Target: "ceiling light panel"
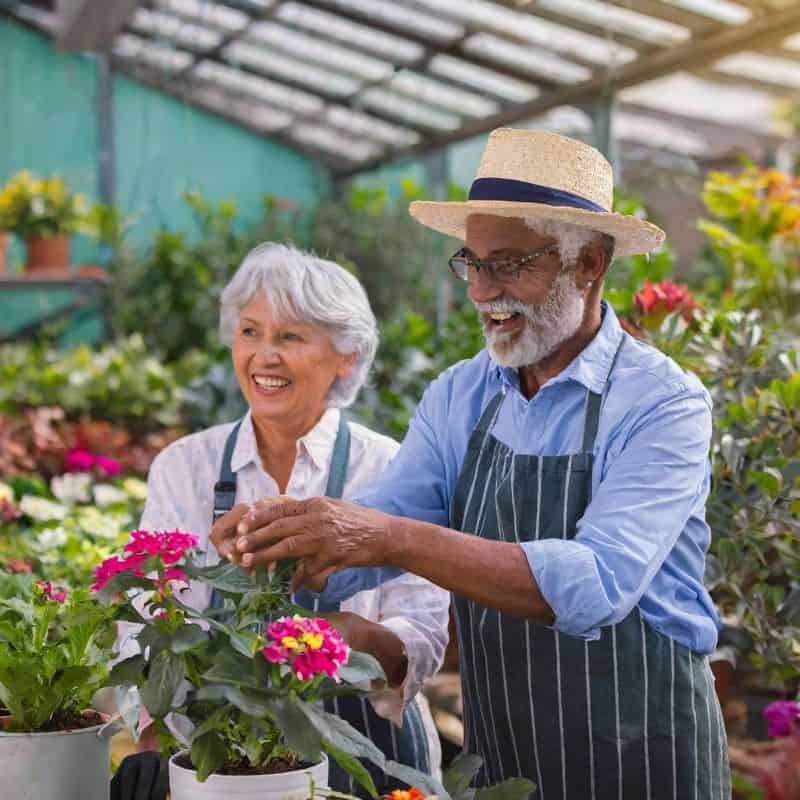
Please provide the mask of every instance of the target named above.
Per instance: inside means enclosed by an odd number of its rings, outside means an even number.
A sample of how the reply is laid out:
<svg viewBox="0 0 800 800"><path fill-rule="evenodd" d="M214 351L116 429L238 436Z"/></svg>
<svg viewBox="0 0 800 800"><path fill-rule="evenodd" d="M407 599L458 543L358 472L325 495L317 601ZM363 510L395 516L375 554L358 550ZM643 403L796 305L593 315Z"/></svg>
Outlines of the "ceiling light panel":
<svg viewBox="0 0 800 800"><path fill-rule="evenodd" d="M390 76L394 69L390 63L321 40L317 37L299 33L282 25L271 22L261 22L251 26L247 34L247 39L276 47L291 53L301 54L303 60L310 60L331 68L356 75L368 81L380 81Z"/></svg>
<svg viewBox="0 0 800 800"><path fill-rule="evenodd" d="M354 23L334 14L307 7L294 2L281 3L275 13L275 18L303 29L313 34L321 34L357 48L371 52L393 63L406 64L416 61L424 55L424 48L418 44L407 39L384 33L368 26Z"/></svg>
<svg viewBox="0 0 800 800"><path fill-rule="evenodd" d="M242 42L234 42L226 47L223 52L227 60L234 64L245 64L260 71L264 71L274 76L301 83L306 87L343 97L355 94L361 85L358 80L324 69L315 67L295 60L283 54L275 53L266 48Z"/></svg>
<svg viewBox="0 0 800 800"><path fill-rule="evenodd" d="M713 19L727 24L738 25L748 22L752 17L752 12L749 8L727 0L660 0L669 5L684 9L693 13Z"/></svg>
<svg viewBox="0 0 800 800"><path fill-rule="evenodd" d="M535 8L541 8L597 26L602 31L630 36L653 44L668 45L686 41L690 38L691 32L686 28L670 22L645 15L623 7L612 5L602 0L537 0Z"/></svg>
<svg viewBox="0 0 800 800"><path fill-rule="evenodd" d="M424 76L407 71L403 71L395 75L387 85L391 88L420 100L431 105L453 111L458 114L462 114L479 117L488 116L500 110L497 103L479 95L443 84Z"/></svg>
<svg viewBox="0 0 800 800"><path fill-rule="evenodd" d="M323 0L327 5L334 9L338 8L354 12L362 16L367 24L373 20L377 23L385 23L417 34L432 41L451 42L461 38L465 32L463 27L456 23L423 13L416 9L408 8L390 0Z"/></svg>
<svg viewBox="0 0 800 800"><path fill-rule="evenodd" d="M116 56L136 62L140 62L170 72L175 72L183 70L193 62L193 58L189 53L130 34L121 34L116 38L113 51Z"/></svg>
<svg viewBox="0 0 800 800"><path fill-rule="evenodd" d="M273 132L287 128L293 121L292 115L284 111L257 104L230 96L225 90L218 87L205 85L196 87L191 94L193 100L206 107L230 117L250 127L256 127L266 132Z"/></svg>
<svg viewBox="0 0 800 800"><path fill-rule="evenodd" d="M147 34L155 39L164 39L179 45L195 50L208 50L218 46L222 39L222 35L219 31L195 24L169 14L151 11L140 7L133 16L130 25L138 33Z"/></svg>
<svg viewBox="0 0 800 800"><path fill-rule="evenodd" d="M528 40L535 44L565 55L578 57L598 64L607 65L626 63L636 59L636 51L600 36L594 36L541 18L525 12L502 7L497 3L484 0L416 0L421 4L441 12L446 12L467 25L476 25L494 32Z"/></svg>
<svg viewBox="0 0 800 800"><path fill-rule="evenodd" d="M158 9L183 17L199 24L219 29L227 33L234 33L242 31L247 25L250 19L248 15L227 5L206 0L158 0Z"/></svg>
<svg viewBox="0 0 800 800"><path fill-rule="evenodd" d="M290 88L265 78L241 71L229 66L210 61L202 61L191 74L198 79L218 84L231 92L248 94L267 102L290 110L298 114L307 116L321 113L324 108L324 102L314 95Z"/></svg>
<svg viewBox="0 0 800 800"><path fill-rule="evenodd" d="M304 144L347 158L352 161L363 161L376 156L382 152L383 148L373 142L356 140L335 130L317 125L307 125L302 124L291 127L291 137Z"/></svg>
<svg viewBox="0 0 800 800"><path fill-rule="evenodd" d="M343 106L329 106L325 114L326 120L334 127L346 130L357 136L363 137L383 142L387 144L400 147L413 145L419 142L420 138L415 131L392 125L369 115Z"/></svg>
<svg viewBox="0 0 800 800"><path fill-rule="evenodd" d="M535 86L507 77L488 69L474 65L467 61L446 55L437 55L429 62L428 69L432 73L468 86L482 93L487 93L511 102L520 103L532 100L539 94L538 90Z"/></svg>
<svg viewBox="0 0 800 800"><path fill-rule="evenodd" d="M592 72L587 68L569 61L547 51L517 45L490 34L481 33L469 37L463 44L463 50L468 54L472 53L485 56L500 64L505 64L560 83L576 83L592 78Z"/></svg>
<svg viewBox="0 0 800 800"><path fill-rule="evenodd" d="M800 88L800 63L794 60L762 55L754 52L741 52L715 62L713 69L741 78L745 81L751 79L793 88Z"/></svg>

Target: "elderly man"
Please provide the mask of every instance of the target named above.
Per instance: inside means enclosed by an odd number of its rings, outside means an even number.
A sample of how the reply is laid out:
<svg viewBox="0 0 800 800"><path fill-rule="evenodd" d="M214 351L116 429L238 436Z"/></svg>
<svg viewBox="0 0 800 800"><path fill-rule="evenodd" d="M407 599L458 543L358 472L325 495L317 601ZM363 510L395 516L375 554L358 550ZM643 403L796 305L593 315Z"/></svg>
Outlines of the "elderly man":
<svg viewBox="0 0 800 800"><path fill-rule="evenodd" d="M336 595L387 577L392 567L422 576L453 592L464 699L465 749L483 756L483 785L520 775L536 781L539 798L568 800L667 798L721 800L730 794L725 735L707 657L716 645L718 618L702 579L710 533L703 514L709 487L710 400L702 385L663 354L627 335L601 294L612 256L650 252L664 239L661 230L642 220L611 213L613 181L610 165L597 151L579 142L545 132L501 129L491 135L467 203L414 202L410 213L423 224L466 241L449 264L464 281L483 322L488 349L444 372L426 391L401 449L385 473L353 504L335 500L281 500L232 512L213 534L228 556L250 567L292 556L301 558L296 580L310 587Z"/></svg>

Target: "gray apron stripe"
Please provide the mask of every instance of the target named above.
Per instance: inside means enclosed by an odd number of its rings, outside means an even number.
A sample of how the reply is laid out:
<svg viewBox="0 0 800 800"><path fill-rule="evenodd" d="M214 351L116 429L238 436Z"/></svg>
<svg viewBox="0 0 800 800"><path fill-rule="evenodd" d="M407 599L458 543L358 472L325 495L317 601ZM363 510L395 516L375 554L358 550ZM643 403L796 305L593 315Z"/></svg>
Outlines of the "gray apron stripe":
<svg viewBox="0 0 800 800"><path fill-rule="evenodd" d="M677 781L677 762L676 741L675 718L675 653L674 640L670 638L670 662L671 666L670 681L670 722L672 757L673 781L673 800L677 800L677 794L678 790Z"/></svg>
<svg viewBox="0 0 800 800"><path fill-rule="evenodd" d="M642 658L644 690L644 704L643 736L644 742L645 758L646 799L650 800L651 796L650 768L649 731L648 716L649 694L646 634L644 624L644 619L640 616L640 627L642 642Z"/></svg>
<svg viewBox="0 0 800 800"><path fill-rule="evenodd" d="M492 695L489 668L489 663L484 634L486 619L489 609L484 608L481 615L481 619L479 623L479 635L484 661L485 685L488 702L489 714L491 721L491 729L495 746L497 761L497 767L501 774L503 771L503 759L499 744L497 726L494 711L494 702L492 702Z"/></svg>
<svg viewBox="0 0 800 800"><path fill-rule="evenodd" d="M693 752L695 756L693 759L693 800L698 800L698 761L696 756L698 749L697 699L695 691L694 670L694 660L691 658L689 667L690 685L690 695L692 699L691 705L693 726Z"/></svg>
<svg viewBox="0 0 800 800"><path fill-rule="evenodd" d="M592 729L592 712L591 691L590 670L589 643L585 640L584 645L586 693L587 713L588 746L590 769L590 774L591 800L595 800L596 796L594 753L594 741Z"/></svg>
<svg viewBox="0 0 800 800"><path fill-rule="evenodd" d="M612 640L613 675L615 711L616 739L618 783L618 794L619 800L623 799L623 785L622 762L620 712L619 694L618 673L618 659L616 637L616 626L611 626Z"/></svg>

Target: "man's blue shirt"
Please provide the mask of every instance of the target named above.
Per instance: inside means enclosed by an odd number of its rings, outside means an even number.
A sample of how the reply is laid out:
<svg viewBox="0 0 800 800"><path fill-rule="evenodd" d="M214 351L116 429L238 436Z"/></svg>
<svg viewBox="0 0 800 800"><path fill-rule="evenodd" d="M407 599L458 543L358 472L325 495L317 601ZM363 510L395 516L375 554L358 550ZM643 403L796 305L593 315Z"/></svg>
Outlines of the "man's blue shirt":
<svg viewBox="0 0 800 800"><path fill-rule="evenodd" d="M594 339L565 370L542 386L530 401L520 391L517 371L499 367L485 351L444 371L426 390L400 450L379 479L360 494L357 502L396 515L449 525L451 500L471 434L488 402L501 390L506 394L492 434L517 453L528 455L566 455L581 450L587 389L605 394L594 451L591 500L572 540L546 539L522 543L534 579L556 616L556 630L590 639L599 637L599 628L622 621L636 605L653 628L700 653L710 653L716 646L719 617L702 581L710 532L704 516L710 481L711 400L698 378L686 373L662 353L624 333L612 309L604 304L603 323ZM331 577L325 595L343 597L396 574L391 570L346 570ZM627 337L606 387L614 355L622 336Z"/></svg>

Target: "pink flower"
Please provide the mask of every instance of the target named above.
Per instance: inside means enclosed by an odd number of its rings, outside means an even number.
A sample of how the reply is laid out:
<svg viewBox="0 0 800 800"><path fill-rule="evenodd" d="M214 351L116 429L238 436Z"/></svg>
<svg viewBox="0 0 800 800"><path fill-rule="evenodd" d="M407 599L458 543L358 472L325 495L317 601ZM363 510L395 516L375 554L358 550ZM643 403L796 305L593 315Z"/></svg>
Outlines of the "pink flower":
<svg viewBox="0 0 800 800"><path fill-rule="evenodd" d="M297 615L293 617L282 617L268 626L266 634L273 642L261 650L262 654L269 662L279 664L289 664L297 677L302 681L309 680L320 674L325 674L339 683L338 668L348 661L350 649L338 632L333 629L324 618L304 618Z"/></svg>
<svg viewBox="0 0 800 800"><path fill-rule="evenodd" d="M800 718L800 703L793 701L777 701L770 704L764 709L763 714L768 724L768 733L770 736L777 737L789 736L795 731L798 718Z"/></svg>
<svg viewBox="0 0 800 800"><path fill-rule="evenodd" d="M64 464L65 471L70 472L83 472L90 471L97 463L95 454L85 449L76 448L71 450L65 455Z"/></svg>
<svg viewBox="0 0 800 800"><path fill-rule="evenodd" d="M68 594L68 590L58 590L53 587L50 582L37 581L37 585L41 587L44 594L49 600L61 603L65 601Z"/></svg>
<svg viewBox="0 0 800 800"><path fill-rule="evenodd" d="M119 462L109 457L101 456L95 456L95 466L107 477L112 477L121 473L121 466Z"/></svg>
<svg viewBox="0 0 800 800"><path fill-rule="evenodd" d="M136 530L131 532L129 541L123 549L127 555L124 559L114 556L106 560L95 569L96 582L92 587L92 591L100 591L114 575L128 571L137 576L145 576L140 566L150 559L158 559L166 566L174 564L183 559L187 551L196 547L200 541L197 536L176 530L171 532ZM165 569L162 579L157 577L152 580L163 598L171 581L188 581L187 577L183 570L176 567Z"/></svg>

